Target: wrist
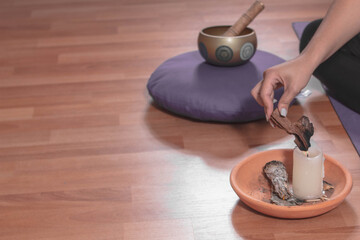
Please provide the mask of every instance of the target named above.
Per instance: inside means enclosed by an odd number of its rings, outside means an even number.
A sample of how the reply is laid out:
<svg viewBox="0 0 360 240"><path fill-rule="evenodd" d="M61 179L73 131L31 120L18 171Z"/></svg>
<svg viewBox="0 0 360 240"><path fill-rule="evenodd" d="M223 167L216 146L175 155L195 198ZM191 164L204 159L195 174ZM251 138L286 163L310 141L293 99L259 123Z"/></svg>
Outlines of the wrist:
<svg viewBox="0 0 360 240"><path fill-rule="evenodd" d="M305 51L303 51L297 58L298 61L301 62L302 69L305 70L311 74L314 72L317 67L321 64L322 60L322 58L318 55L313 53L311 54Z"/></svg>

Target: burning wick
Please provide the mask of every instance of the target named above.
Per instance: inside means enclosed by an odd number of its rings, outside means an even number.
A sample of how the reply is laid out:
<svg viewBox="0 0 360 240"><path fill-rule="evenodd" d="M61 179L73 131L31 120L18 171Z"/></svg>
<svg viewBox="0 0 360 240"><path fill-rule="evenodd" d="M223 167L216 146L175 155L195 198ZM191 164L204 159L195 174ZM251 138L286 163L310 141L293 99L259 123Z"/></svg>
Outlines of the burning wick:
<svg viewBox="0 0 360 240"><path fill-rule="evenodd" d="M307 151L301 151L308 159L309 156L309 152Z"/></svg>

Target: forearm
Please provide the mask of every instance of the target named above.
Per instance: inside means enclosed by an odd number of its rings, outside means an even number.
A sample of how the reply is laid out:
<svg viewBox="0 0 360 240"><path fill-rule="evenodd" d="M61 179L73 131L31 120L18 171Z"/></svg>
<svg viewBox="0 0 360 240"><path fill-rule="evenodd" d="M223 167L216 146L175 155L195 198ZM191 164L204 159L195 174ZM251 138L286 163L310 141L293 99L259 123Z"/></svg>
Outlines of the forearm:
<svg viewBox="0 0 360 240"><path fill-rule="evenodd" d="M310 42L300 55L301 58L305 59L314 70L320 64L330 57L334 53L348 41L353 37L360 32L360 0L335 0L330 7L320 26Z"/></svg>
<svg viewBox="0 0 360 240"><path fill-rule="evenodd" d="M327 59L353 37L360 32L360 0L334 0L320 26L310 41L300 55L294 59L272 67L268 69L264 72L264 79L257 84L252 90L252 94L258 103L264 107L265 113L268 120L273 112L273 104L274 90L280 86L284 86L284 92L278 103L278 108L281 112L281 115L286 116L287 111L291 102L298 93L305 87L314 71L319 65Z"/></svg>

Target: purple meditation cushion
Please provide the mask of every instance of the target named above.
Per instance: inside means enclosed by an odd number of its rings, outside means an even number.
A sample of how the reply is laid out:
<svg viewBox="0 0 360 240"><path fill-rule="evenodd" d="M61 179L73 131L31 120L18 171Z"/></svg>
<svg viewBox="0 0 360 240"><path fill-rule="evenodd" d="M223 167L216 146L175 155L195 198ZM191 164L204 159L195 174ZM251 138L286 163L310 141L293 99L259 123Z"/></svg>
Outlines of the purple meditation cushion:
<svg viewBox="0 0 360 240"><path fill-rule="evenodd" d="M235 67L224 67L214 66L204 62L198 51L188 52L174 57L166 61L159 66L150 77L147 86L149 92L153 99L158 105L171 112L187 117L198 120L206 121L229 122L245 122L264 118L264 108L258 105L251 95L250 91L262 78L263 71L274 65L284 62L284 60L268 52L258 50L251 60L243 65ZM282 93L282 89L275 92L275 97L278 101Z"/></svg>

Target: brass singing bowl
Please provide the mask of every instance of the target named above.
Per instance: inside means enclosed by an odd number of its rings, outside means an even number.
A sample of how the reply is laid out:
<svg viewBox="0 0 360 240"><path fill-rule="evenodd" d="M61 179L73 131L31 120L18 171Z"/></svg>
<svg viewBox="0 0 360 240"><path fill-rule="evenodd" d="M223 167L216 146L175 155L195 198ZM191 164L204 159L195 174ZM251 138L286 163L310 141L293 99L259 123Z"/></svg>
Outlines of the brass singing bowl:
<svg viewBox="0 0 360 240"><path fill-rule="evenodd" d="M201 55L207 62L214 65L223 66L237 66L245 63L250 60L255 53L257 46L257 41L256 34L254 30L250 28L246 28L239 36L228 37L226 36L222 36L224 33L230 26L214 26L205 28L199 33L198 40L198 48Z"/></svg>

